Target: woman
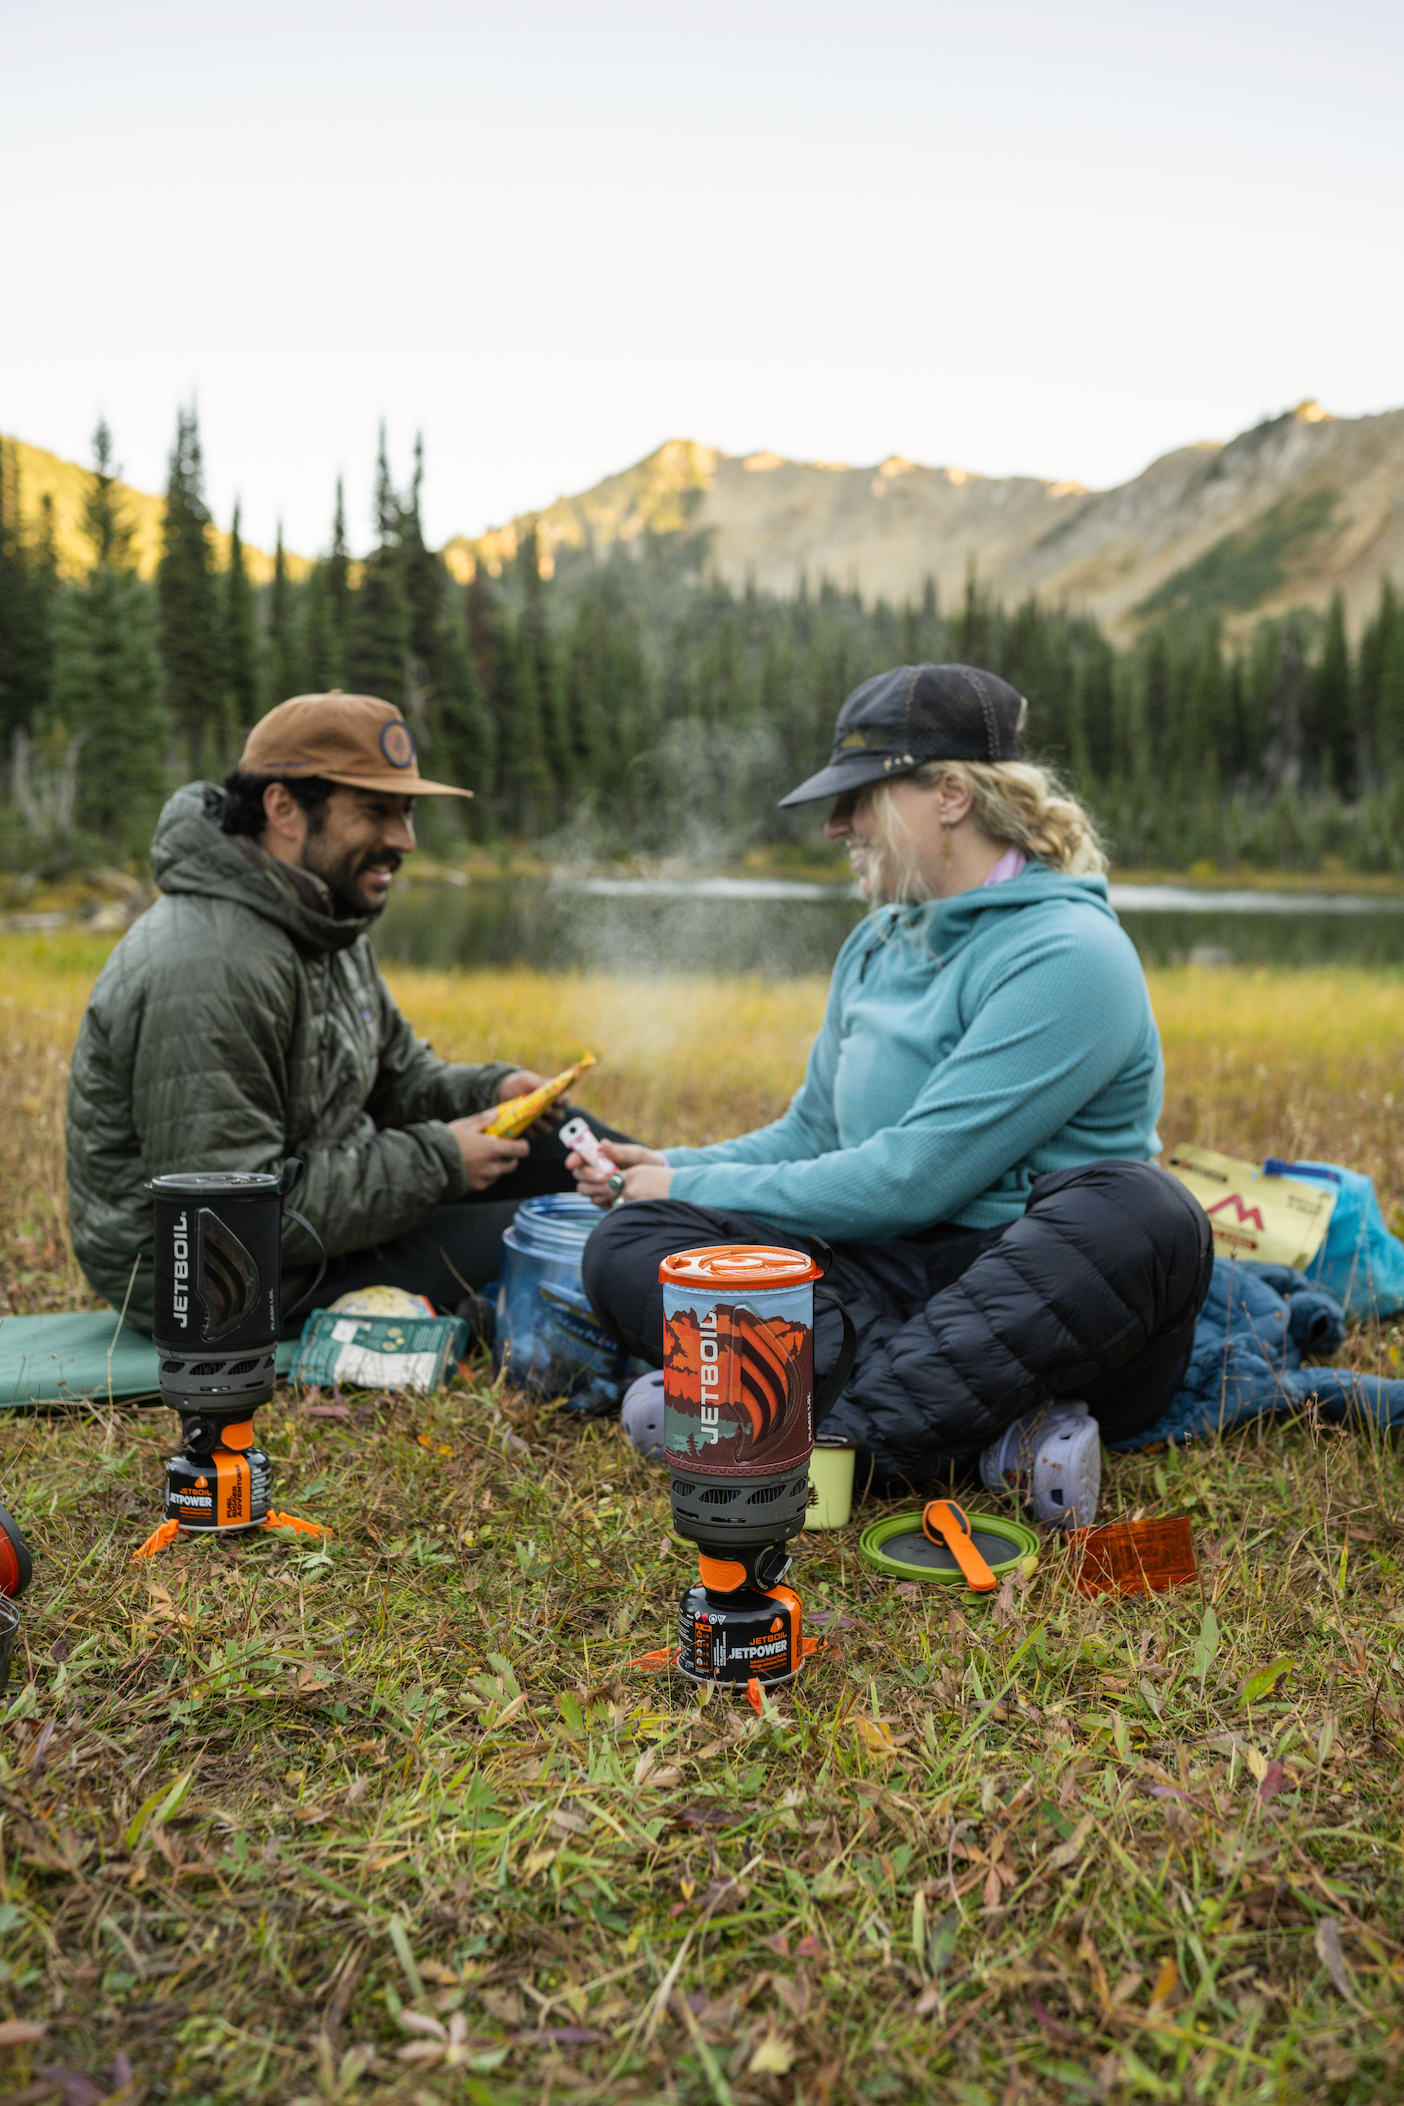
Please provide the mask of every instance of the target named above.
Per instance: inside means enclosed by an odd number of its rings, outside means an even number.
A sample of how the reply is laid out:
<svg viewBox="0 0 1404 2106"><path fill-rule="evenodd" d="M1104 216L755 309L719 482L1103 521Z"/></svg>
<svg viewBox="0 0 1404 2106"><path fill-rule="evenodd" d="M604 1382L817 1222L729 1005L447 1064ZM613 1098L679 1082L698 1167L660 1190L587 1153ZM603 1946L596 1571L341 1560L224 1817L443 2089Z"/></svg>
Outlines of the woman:
<svg viewBox="0 0 1404 2106"><path fill-rule="evenodd" d="M660 1258L677 1249L717 1242L833 1243L831 1280L859 1329L859 1361L824 1430L869 1452L880 1478L923 1482L950 1459L970 1457L1049 1396L1085 1400L1110 1441L1150 1424L1177 1388L1212 1268L1208 1221L1184 1188L1151 1164L1164 1082L1159 1040L1139 959L1108 904L1104 859L1086 813L1039 768L1019 759L1024 702L1005 681L970 666L902 667L860 685L840 710L831 763L782 800L788 806L835 798L825 833L846 843L863 891L877 909L844 943L804 1083L782 1119L711 1148L610 1146L629 1203L603 1221L586 1248L585 1285L596 1310L638 1356L661 1359ZM816 1348L821 1367L837 1357L837 1321L825 1317ZM602 1177L571 1158L581 1189L604 1201Z"/></svg>

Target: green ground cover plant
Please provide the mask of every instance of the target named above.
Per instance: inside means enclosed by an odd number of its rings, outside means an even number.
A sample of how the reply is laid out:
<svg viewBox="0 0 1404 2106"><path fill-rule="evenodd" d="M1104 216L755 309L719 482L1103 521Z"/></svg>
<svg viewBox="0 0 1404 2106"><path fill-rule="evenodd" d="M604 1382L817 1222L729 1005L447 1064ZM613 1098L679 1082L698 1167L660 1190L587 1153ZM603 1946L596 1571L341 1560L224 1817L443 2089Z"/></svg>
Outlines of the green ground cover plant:
<svg viewBox="0 0 1404 2106"><path fill-rule="evenodd" d="M1104 1512L1191 1515L1200 1581L1159 1600L1084 1600L1056 1543L986 1606L877 1577L857 1556L858 1527L800 1541L795 1579L823 1652L761 1714L630 1664L667 1641L691 1561L669 1527L665 1482L607 1424L583 1423L496 1385L482 1359L441 1396L283 1392L259 1417L281 1504L331 1525L331 1541L180 1542L153 1565L129 1559L154 1522L175 1421L161 1410L14 1417L0 1427L0 1484L39 1558L0 1736L0 2096L14 2100L533 2102L556 2098L788 2106L871 2099L1007 2106L1090 2100L1393 2102L1402 2088L1404 1567L1400 1458L1388 1442L1305 1419L1211 1444L1108 1461ZM1388 1054L1404 987L1370 976L1199 974L1156 978L1172 1078L1167 1134L1253 1150L1265 1136L1376 1167L1387 1208L1399 1197ZM87 937L13 943L0 1028L0 1230L8 1307L56 1306L71 1289L61 1230L57 1103L83 989L104 948ZM691 1132L727 1122L719 1003L734 999L780 1092L807 1028L799 1006L766 1013L764 988L718 985L654 1052L664 1091L711 1057L710 1095L691 1100ZM519 977L502 994L523 1058L608 1023L604 987ZM493 1027L482 984L397 975L399 997L454 1052ZM1399 1372L1399 1327L1353 1333L1354 1364Z"/></svg>

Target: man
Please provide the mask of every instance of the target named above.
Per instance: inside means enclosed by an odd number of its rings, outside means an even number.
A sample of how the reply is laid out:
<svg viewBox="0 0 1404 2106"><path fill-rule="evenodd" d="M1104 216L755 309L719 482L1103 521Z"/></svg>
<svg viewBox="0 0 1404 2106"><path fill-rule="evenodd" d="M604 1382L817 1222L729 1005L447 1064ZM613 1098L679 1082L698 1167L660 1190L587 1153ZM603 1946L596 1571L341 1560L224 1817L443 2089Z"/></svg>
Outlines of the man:
<svg viewBox="0 0 1404 2106"><path fill-rule="evenodd" d="M151 1176L194 1169L279 1172L291 1156L305 1165L293 1203L318 1232L330 1262L319 1299L375 1282L404 1285L449 1310L495 1275L501 1235L523 1197L570 1187L563 1150L548 1126L519 1141L495 1138L484 1130L501 1101L533 1090L543 1078L505 1061L475 1067L444 1062L413 1034L378 974L368 934L414 841L415 799L472 793L421 778L411 734L398 709L379 699L336 692L286 700L256 725L224 787L190 783L167 801L153 841L152 868L163 895L118 944L94 987L73 1057L66 1113L70 1222L75 1252L92 1286L143 1328L151 1321ZM311 1280L318 1253L303 1229L285 1224L285 1310Z"/></svg>

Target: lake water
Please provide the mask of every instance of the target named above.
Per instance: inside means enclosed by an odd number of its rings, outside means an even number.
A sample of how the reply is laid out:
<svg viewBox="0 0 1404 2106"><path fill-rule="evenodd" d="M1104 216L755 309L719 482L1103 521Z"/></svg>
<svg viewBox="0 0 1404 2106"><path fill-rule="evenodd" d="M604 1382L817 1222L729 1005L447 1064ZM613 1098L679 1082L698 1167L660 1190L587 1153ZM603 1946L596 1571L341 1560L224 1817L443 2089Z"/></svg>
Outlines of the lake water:
<svg viewBox="0 0 1404 2106"><path fill-rule="evenodd" d="M520 963L548 971L589 970L644 976L667 972L751 972L771 977L827 973L842 942L865 909L846 887L773 879L695 879L564 878L409 885L394 894L374 938L383 961L441 968ZM1111 900L1146 964L1169 963L1404 966L1404 898L1112 884Z"/></svg>

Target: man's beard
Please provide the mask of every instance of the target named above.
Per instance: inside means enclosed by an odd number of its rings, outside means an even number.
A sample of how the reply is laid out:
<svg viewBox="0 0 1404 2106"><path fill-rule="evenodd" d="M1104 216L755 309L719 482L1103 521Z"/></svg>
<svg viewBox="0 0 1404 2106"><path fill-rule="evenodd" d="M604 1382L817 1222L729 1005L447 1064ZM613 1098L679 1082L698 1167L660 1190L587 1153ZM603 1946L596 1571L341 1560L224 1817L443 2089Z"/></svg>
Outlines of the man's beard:
<svg viewBox="0 0 1404 2106"><path fill-rule="evenodd" d="M317 836L309 834L303 853L303 865L323 882L332 896L334 917L338 919L374 919L382 912L389 896L378 904L370 904L360 892L357 881L362 873L375 866L397 872L403 859L397 852L385 850L372 851L357 855L345 854L328 861L317 853Z"/></svg>

